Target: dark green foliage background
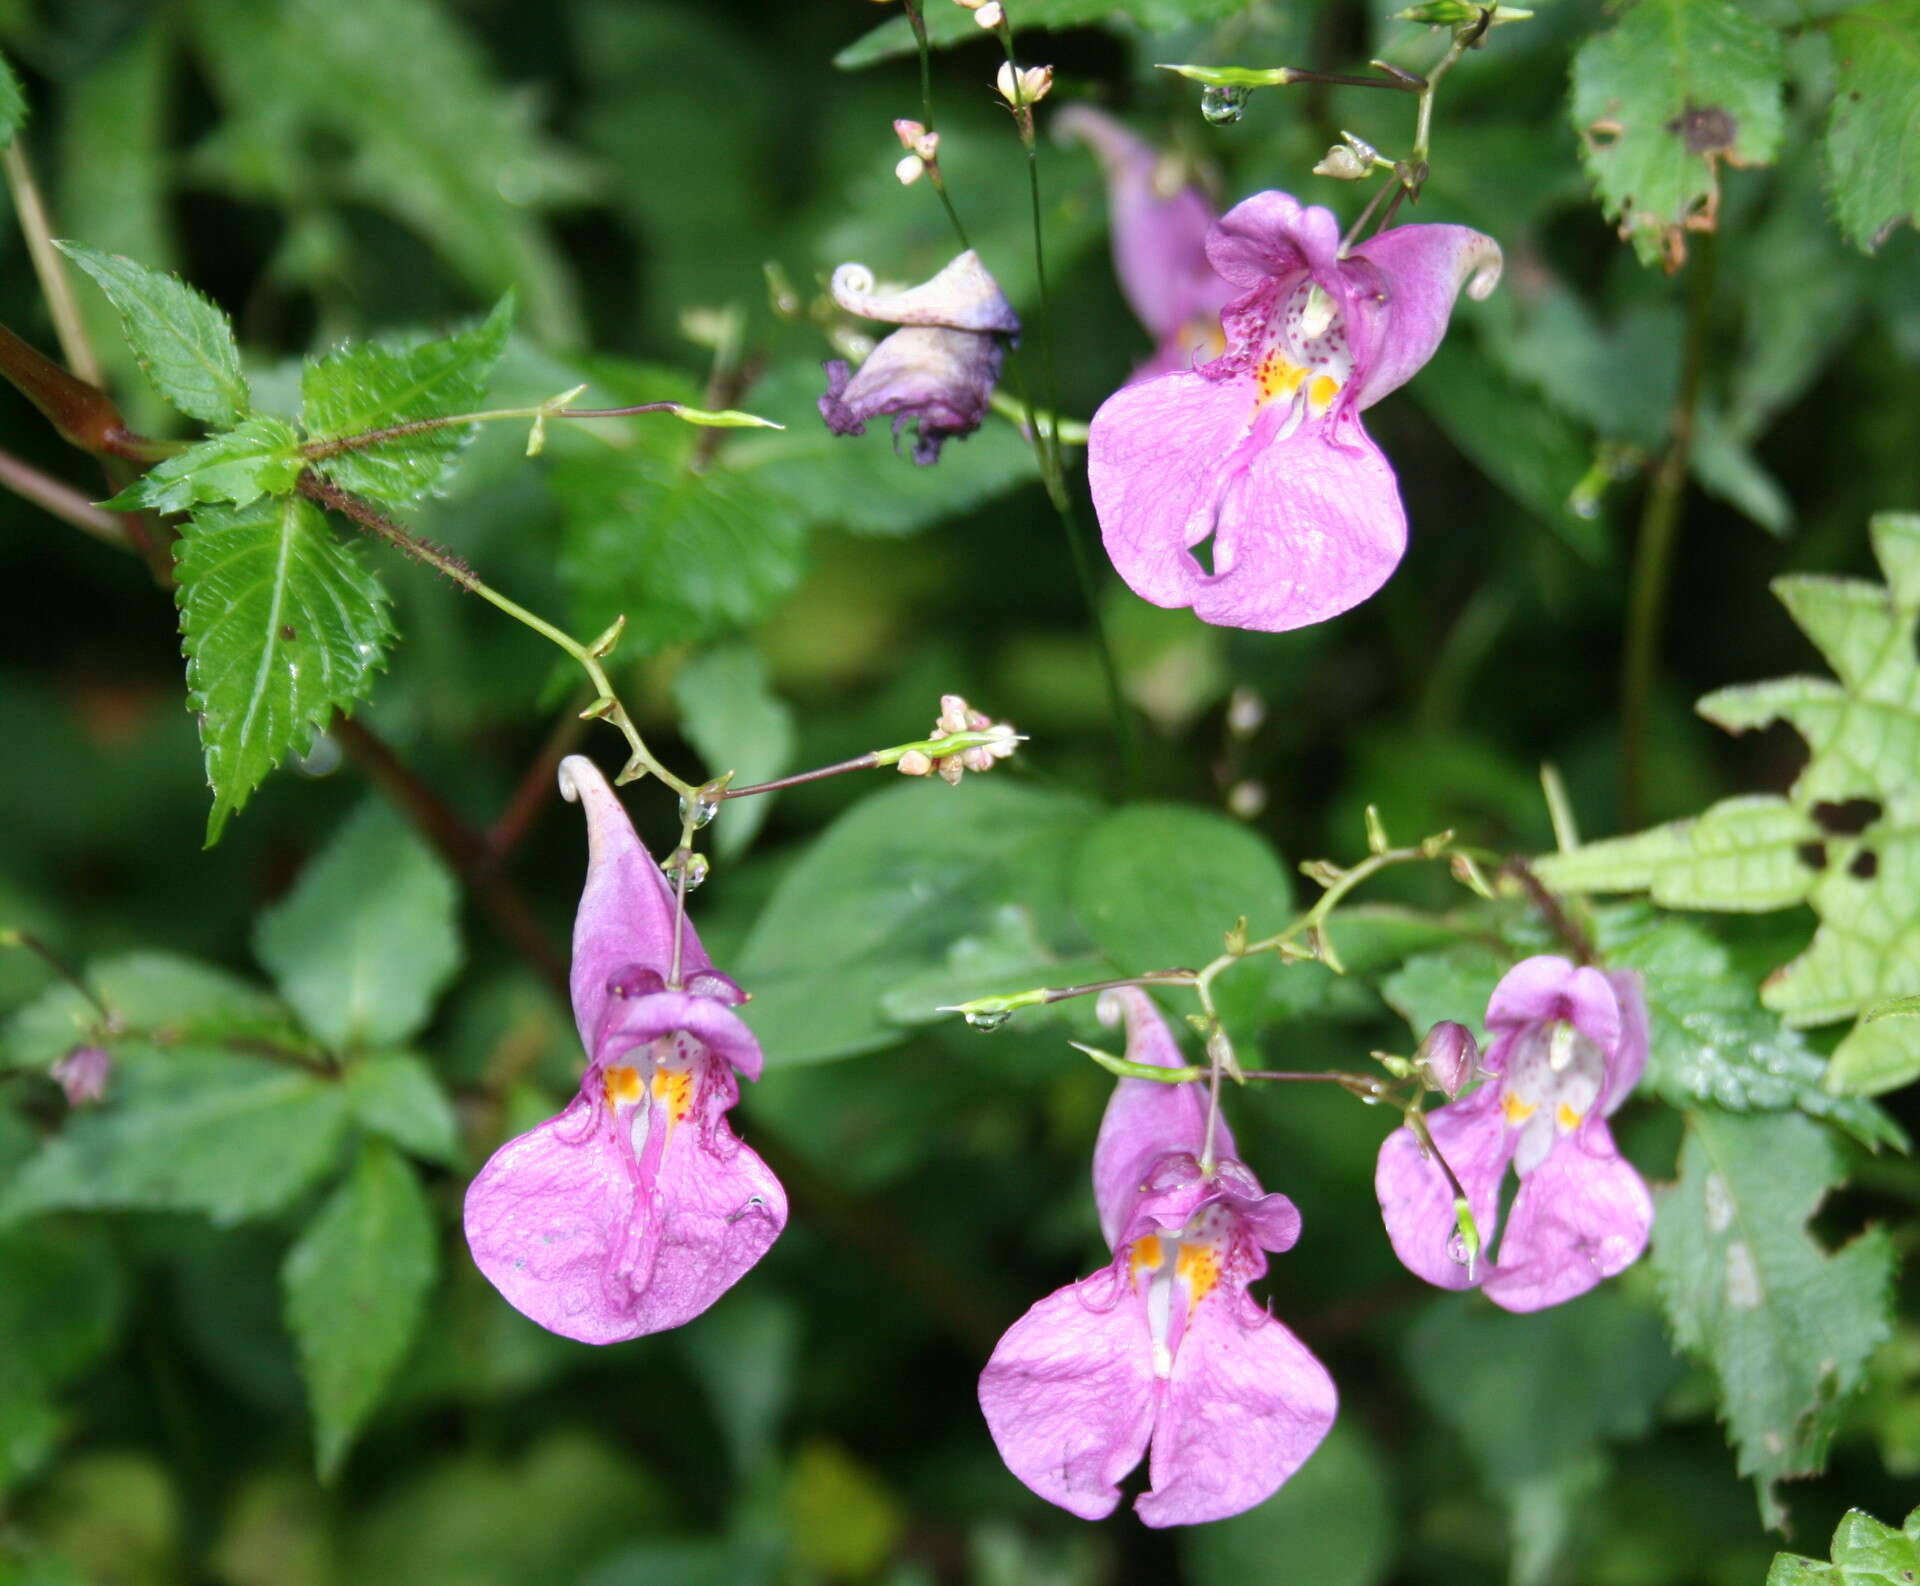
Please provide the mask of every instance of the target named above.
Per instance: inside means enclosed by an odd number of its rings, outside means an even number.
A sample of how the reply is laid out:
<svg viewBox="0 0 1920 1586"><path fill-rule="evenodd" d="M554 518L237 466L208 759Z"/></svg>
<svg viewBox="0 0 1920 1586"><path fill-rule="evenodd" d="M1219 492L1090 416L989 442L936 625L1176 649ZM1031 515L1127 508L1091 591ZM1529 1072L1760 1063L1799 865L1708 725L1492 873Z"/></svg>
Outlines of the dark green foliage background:
<svg viewBox="0 0 1920 1586"><path fill-rule="evenodd" d="M709 363L680 316L737 304L758 379L728 401L787 421L785 436L723 431L712 475L690 495L683 464L707 433L629 420L623 450L572 434L527 464L518 425L489 430L411 522L583 636L623 609L634 620L615 675L655 749L683 770L729 730L677 726L702 676L764 678L794 710L794 768L914 737L955 688L1034 738L991 789L886 788L886 859L811 850L872 782L844 778L784 794L744 857L723 856L696 907L709 948L796 1031L770 1062L738 1116L793 1189L794 1222L760 1270L683 1332L597 1352L546 1336L507 1310L467 1263L456 1214L471 1169L505 1133L558 1108L581 1062L566 1013L485 913L421 876L366 952L419 973L355 1094L252 1097L331 1167L309 1182L262 1138L246 1184L137 1181L137 1139L90 1211L0 1226L0 1581L353 1586L732 1586L836 1580L1014 1586L1758 1583L1776 1547L1716 1425L1713 1379L1670 1349L1649 1265L1558 1314L1522 1320L1424 1289L1392 1260L1370 1188L1384 1116L1308 1087L1237 1098L1243 1154L1302 1207L1307 1233L1267 1289L1341 1383L1344 1415L1326 1450L1264 1510L1190 1537L1078 1523L1034 1500L999 1465L973 1402L973 1376L1004 1325L1098 1256L1085 1162L1108 1083L1041 1017L988 1036L923 1019L968 960L1015 967L1034 941L1127 959L1244 913L1269 930L1287 918L1280 868L1363 852L1366 802L1402 840L1445 826L1502 853L1552 845L1535 767L1558 762L1588 836L1791 781L1801 751L1784 731L1731 742L1690 714L1708 689L1817 666L1766 583L1784 569L1873 574L1867 516L1920 503L1920 239L1898 227L1869 258L1832 224L1821 145L1833 66L1818 0L1747 0L1785 45L1779 163L1724 171L1696 479L1687 489L1651 724L1645 807L1622 814L1618 674L1635 522L1676 392L1689 277L1646 268L1599 210L1567 112L1571 54L1611 19L1589 0L1553 0L1464 62L1441 95L1424 219L1466 220L1502 240L1508 278L1410 388L1367 420L1398 469L1413 528L1407 563L1378 599L1327 626L1282 637L1215 632L1102 587L1145 745L1141 793L1189 809L1097 817L1122 791L1086 611L1058 525L1006 425L953 447L933 478L868 441L827 443L810 411L824 338L768 309L766 260L811 299L839 261L919 280L953 248L933 195L894 183L890 118L919 114L911 60L840 73L832 58L887 15L866 1L0 0L0 37L34 108L26 134L64 236L179 272L232 315L261 407L291 412L301 356L367 336L448 330L519 294L494 400L528 401L591 379L590 401L699 399ZM164 948L261 981L305 960L292 882L368 798L355 761L276 772L205 852L208 797L171 608L137 561L0 496L0 916L82 962ZM1305 174L1340 127L1400 147L1411 107L1393 96L1307 89L1259 94L1238 126L1213 129L1155 60L1421 64L1439 49L1368 0L1161 1L1020 46L1209 172L1225 198L1280 185L1355 212L1356 194ZM370 544L401 638L362 716L476 825L498 815L573 685L537 638ZM1244 1043L1275 1067L1356 1066L1483 980L1491 960L1378 981L1411 940L1331 990L1316 969L1233 987ZM1848 1504L1898 1520L1920 1467L1920 1335L1905 1293L1864 1391L1838 1414L1827 1476L1782 1490L1800 1550L1814 1553ZM1092 162L1042 149L1062 410L1085 417L1147 350L1113 283ZM1037 309L1021 151L991 95L993 48L975 39L935 60L947 178L987 260L1031 322ZM394 1266L341 1276L356 1305L397 1284L409 1350L352 1448L324 1425L325 1486L281 1282L314 1332L355 1325L315 1274L360 1226L388 1231ZM1856 1175L1811 1224L1829 1249L1873 1223L1909 1250L1920 1172L1791 1114L1769 1127ZM550 799L507 871L562 942L582 871L578 813ZM0 1173L12 1179L63 1110L42 1076L0 1074ZM1620 1128L1650 1178L1674 1178L1688 1081L1674 1068ZM0 390L0 446L100 499L110 483ZM1710 922L1744 987L1805 943L1810 915ZM54 342L17 227L0 225L0 318L44 348ZM87 316L135 426L187 436L145 384L85 282ZM1260 694L1268 722L1229 772L1223 707L1235 685ZM1208 854L1229 777L1264 784L1266 810ZM1461 896L1437 875L1407 873L1369 895L1449 909ZM0 956L0 1004L27 1004L49 977L21 953ZM670 798L643 784L627 800L649 842L672 842ZM1604 447L1622 466L1589 517L1565 505ZM125 1056L115 1086L156 1084L152 1052ZM1849 236L1872 231L1871 203L1840 204Z"/></svg>

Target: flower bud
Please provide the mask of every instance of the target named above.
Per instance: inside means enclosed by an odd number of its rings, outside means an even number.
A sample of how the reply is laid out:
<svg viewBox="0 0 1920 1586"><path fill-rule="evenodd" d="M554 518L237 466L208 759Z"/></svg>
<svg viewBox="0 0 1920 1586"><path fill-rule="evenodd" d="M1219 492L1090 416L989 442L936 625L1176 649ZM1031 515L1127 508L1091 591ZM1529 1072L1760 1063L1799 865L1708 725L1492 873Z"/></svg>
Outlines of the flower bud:
<svg viewBox="0 0 1920 1586"><path fill-rule="evenodd" d="M907 154L896 165L893 172L902 186L911 185L923 175L926 167L924 162L918 154Z"/></svg>
<svg viewBox="0 0 1920 1586"><path fill-rule="evenodd" d="M926 129L922 123L906 118L896 118L892 123L893 129L903 148L912 151L916 149L917 141L925 135Z"/></svg>
<svg viewBox="0 0 1920 1586"><path fill-rule="evenodd" d="M919 750L911 750L901 756L897 764L897 768L901 774L912 776L926 776L932 771L934 762L928 755Z"/></svg>
<svg viewBox="0 0 1920 1586"><path fill-rule="evenodd" d="M1341 180L1360 180L1368 174L1368 167L1346 144L1332 146L1321 161L1313 167L1313 173Z"/></svg>
<svg viewBox="0 0 1920 1586"><path fill-rule="evenodd" d="M1010 105L1018 107L1035 103L1046 96L1051 88L1053 74L1051 66L1017 68L1010 62L1003 62L996 76L996 87L1002 98Z"/></svg>
<svg viewBox="0 0 1920 1586"><path fill-rule="evenodd" d="M1473 1035L1465 1026L1453 1021L1441 1021L1433 1026L1422 1040L1414 1056L1415 1071L1428 1086L1443 1093L1450 1099L1456 1098L1472 1077L1478 1062L1479 1051Z"/></svg>
<svg viewBox="0 0 1920 1586"><path fill-rule="evenodd" d="M1229 700L1226 721L1229 730L1235 737L1248 738L1261 727L1266 717L1266 707L1260 693L1244 685L1235 688Z"/></svg>
<svg viewBox="0 0 1920 1586"><path fill-rule="evenodd" d="M999 0L985 0L984 4L973 7L975 22L982 28L990 31L999 28L1004 20L1004 12Z"/></svg>
<svg viewBox="0 0 1920 1586"><path fill-rule="evenodd" d="M81 1046L73 1049L52 1066L51 1075L60 1085L71 1108L99 1102L104 1096L113 1061L108 1051L96 1046Z"/></svg>

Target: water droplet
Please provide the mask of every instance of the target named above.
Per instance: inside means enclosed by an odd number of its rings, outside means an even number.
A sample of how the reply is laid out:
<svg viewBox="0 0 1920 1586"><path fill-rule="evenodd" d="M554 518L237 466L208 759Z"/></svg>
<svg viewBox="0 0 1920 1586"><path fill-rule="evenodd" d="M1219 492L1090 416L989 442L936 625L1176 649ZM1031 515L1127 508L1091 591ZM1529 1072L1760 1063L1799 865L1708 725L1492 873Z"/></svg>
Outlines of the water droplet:
<svg viewBox="0 0 1920 1586"><path fill-rule="evenodd" d="M1470 1257L1466 1242L1462 1234L1457 1230L1450 1235L1447 1245L1447 1255L1455 1264L1464 1267L1469 1264Z"/></svg>
<svg viewBox="0 0 1920 1586"><path fill-rule="evenodd" d="M996 1030L1008 1022L1012 1015L1010 1010L1001 1009L986 1011L969 1011L964 1016L968 1025L983 1031L991 1031Z"/></svg>
<svg viewBox="0 0 1920 1586"><path fill-rule="evenodd" d="M690 892L698 888L706 878L709 870L709 862L705 855L680 850L663 862L660 868L670 885L678 888L681 883L681 872L685 870L685 889Z"/></svg>
<svg viewBox="0 0 1920 1586"><path fill-rule="evenodd" d="M721 801L718 797L698 793L682 797L678 803L683 821L688 822L694 830L703 828L713 820L718 811Z"/></svg>
<svg viewBox="0 0 1920 1586"><path fill-rule="evenodd" d="M1237 123L1241 118L1250 92L1245 86L1209 85L1204 88L1201 103L1201 112L1205 120L1214 125L1227 125Z"/></svg>

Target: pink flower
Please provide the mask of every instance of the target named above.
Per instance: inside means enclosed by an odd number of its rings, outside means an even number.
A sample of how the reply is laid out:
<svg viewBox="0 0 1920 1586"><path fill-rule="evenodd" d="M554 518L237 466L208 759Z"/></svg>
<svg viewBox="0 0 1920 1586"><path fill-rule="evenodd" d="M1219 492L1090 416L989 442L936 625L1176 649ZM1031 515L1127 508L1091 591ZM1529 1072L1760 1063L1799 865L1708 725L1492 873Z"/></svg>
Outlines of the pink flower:
<svg viewBox="0 0 1920 1586"><path fill-rule="evenodd" d="M1269 1497L1311 1454L1335 1418L1336 1394L1329 1375L1304 1345L1248 1294L1248 1285L1266 1272L1265 1252L1289 1249L1299 1237L1299 1214L1286 1196L1266 1193L1233 1154L1231 1134L1218 1126L1216 1172L1203 1174L1206 1098L1199 1087L1122 1078L1110 1101L1094 1152L1093 1179L1103 1233L1116 1256L1111 1265L1039 1302L1005 1333L982 1375L978 1393L991 1433L1010 1470L1040 1496L1087 1520L1105 1517L1119 1502L1117 1484L1150 1448L1151 1489L1134 1506L1150 1527L1203 1522L1238 1513ZM1142 992L1112 993L1127 1018L1129 1060L1171 1067L1181 1058L1157 1010Z"/></svg>
<svg viewBox="0 0 1920 1586"><path fill-rule="evenodd" d="M732 1010L745 995L712 967L689 921L682 924L679 987L670 987L676 900L603 776L588 759L572 755L559 767L562 792L586 805L590 848L588 874L575 925L571 987L576 1022L590 1058L578 1095L563 1113L500 1147L476 1177L466 1196L465 1229L476 1264L514 1307L549 1330L589 1343L610 1343L678 1326L705 1310L761 1258L786 1223L787 1199L770 1169L732 1133L725 1114L738 1099L736 1073L757 1079L763 1062L757 1040Z"/></svg>
<svg viewBox="0 0 1920 1586"><path fill-rule="evenodd" d="M84 1045L73 1048L51 1066L51 1076L61 1087L68 1105L75 1108L96 1103L104 1097L113 1065L111 1055L99 1046Z"/></svg>
<svg viewBox="0 0 1920 1586"><path fill-rule="evenodd" d="M1629 1096L1646 1064L1648 1038L1646 1010L1637 974L1576 967L1560 957L1536 956L1518 963L1500 982L1489 1001L1486 1022L1492 1041L1481 1063L1492 1077L1471 1095L1433 1111L1427 1121L1437 1147L1459 1179L1493 1259L1479 1263L1471 1276L1456 1251L1454 1195L1439 1166L1405 1127L1386 1138L1377 1163L1376 1188L1389 1236L1401 1262L1426 1281L1455 1290L1478 1284L1494 1302L1511 1311L1534 1311L1572 1299L1635 1262L1646 1246L1654 1212L1641 1175L1618 1155L1605 1119ZM1497 1248L1493 1245L1501 1186L1511 1162L1519 1183Z"/></svg>
<svg viewBox="0 0 1920 1586"><path fill-rule="evenodd" d="M1210 364L1127 386L1104 402L1091 423L1089 481L1108 553L1125 582L1141 597L1163 607L1188 606L1210 623L1279 632L1324 620L1359 603L1384 584L1405 550L1406 521L1392 469L1361 426L1359 413L1409 380L1439 346L1460 288L1484 298L1498 281L1501 257L1497 243L1475 231L1451 225L1407 225L1385 231L1343 256L1336 216L1271 190L1239 203L1211 229L1205 248L1213 266L1240 294L1223 314L1228 352ZM1210 568L1193 553L1210 540Z"/></svg>
<svg viewBox="0 0 1920 1586"><path fill-rule="evenodd" d="M1134 371L1133 382L1192 367L1197 360L1213 360L1226 350L1220 313L1240 291L1215 271L1206 254L1206 240L1218 217L1212 202L1194 182L1170 185L1166 158L1113 117L1085 105L1063 107L1052 123L1058 134L1087 144L1101 164L1107 182L1112 254L1121 289L1136 317L1157 343L1155 354Z"/></svg>

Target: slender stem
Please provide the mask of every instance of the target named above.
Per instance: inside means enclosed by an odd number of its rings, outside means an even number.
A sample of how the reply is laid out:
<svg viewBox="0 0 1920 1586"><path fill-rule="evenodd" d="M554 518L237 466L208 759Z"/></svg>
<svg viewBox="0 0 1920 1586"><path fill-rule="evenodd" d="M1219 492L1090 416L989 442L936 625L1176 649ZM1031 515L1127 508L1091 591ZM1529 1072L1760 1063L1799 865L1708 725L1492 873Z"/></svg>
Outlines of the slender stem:
<svg viewBox="0 0 1920 1586"><path fill-rule="evenodd" d="M771 792L851 772L872 769L883 764L878 752L874 751L851 759L761 783L738 787L729 786L718 791L720 799L731 799Z"/></svg>
<svg viewBox="0 0 1920 1586"><path fill-rule="evenodd" d="M68 983L97 1011L106 1027L111 1028L115 1023L115 1016L107 1004L74 966L36 935L25 931L9 929L0 931L0 947L13 946L29 952L38 957L60 978Z"/></svg>
<svg viewBox="0 0 1920 1586"><path fill-rule="evenodd" d="M1702 232L1695 248L1689 294L1689 318L1681 376L1668 445L1654 472L1641 518L1631 582L1622 671L1621 821L1629 829L1644 824L1646 809L1649 722L1657 667L1660 636L1695 427L1695 413L1706 356L1715 262L1715 233Z"/></svg>
<svg viewBox="0 0 1920 1586"><path fill-rule="evenodd" d="M97 387L104 385L102 369L92 347L61 255L54 246L48 213L20 138L17 134L0 157L1 165L65 361L88 384Z"/></svg>
<svg viewBox="0 0 1920 1586"><path fill-rule="evenodd" d="M1397 170L1375 192L1343 238L1339 250L1340 256L1345 257L1354 245L1384 198L1391 192L1400 190L1401 178Z"/></svg>
<svg viewBox="0 0 1920 1586"><path fill-rule="evenodd" d="M916 40L920 71L923 126L931 133L935 128L931 79L931 49L922 11L922 0L903 0L903 6ZM939 198L963 250L972 248L967 232L948 191L937 158L927 164L929 181Z"/></svg>
<svg viewBox="0 0 1920 1586"><path fill-rule="evenodd" d="M123 519L96 506L80 491L41 472L10 453L0 450L0 485L95 538L117 546L126 546L130 539Z"/></svg>
<svg viewBox="0 0 1920 1586"><path fill-rule="evenodd" d="M1045 1005L1086 995L1096 995L1111 990L1137 987L1144 989L1165 985L1193 985L1196 979L1196 972L1190 969L1169 969L1147 972L1134 976L1117 978L1061 988L1047 988L1040 999Z"/></svg>
<svg viewBox="0 0 1920 1586"><path fill-rule="evenodd" d="M1509 858L1502 869L1519 883L1532 905L1552 931L1571 952L1576 962L1583 965L1599 962L1596 944L1522 858Z"/></svg>
<svg viewBox="0 0 1920 1586"><path fill-rule="evenodd" d="M1213 1042L1209 1041L1208 1109L1200 1165L1203 1176L1209 1178L1213 1176L1217 1164L1216 1151L1219 1118L1222 1064L1219 1055L1213 1050Z"/></svg>

